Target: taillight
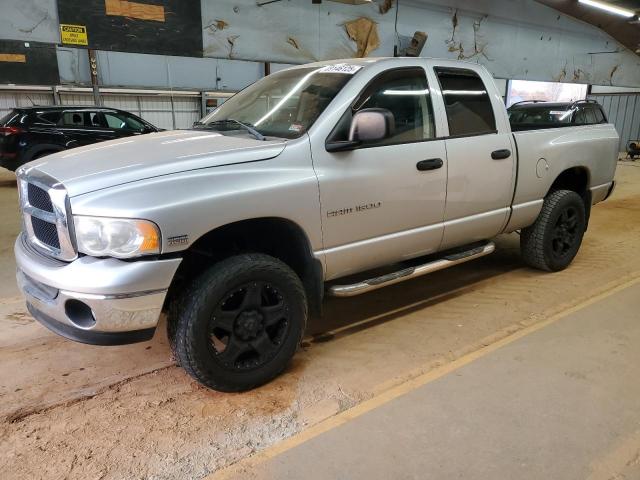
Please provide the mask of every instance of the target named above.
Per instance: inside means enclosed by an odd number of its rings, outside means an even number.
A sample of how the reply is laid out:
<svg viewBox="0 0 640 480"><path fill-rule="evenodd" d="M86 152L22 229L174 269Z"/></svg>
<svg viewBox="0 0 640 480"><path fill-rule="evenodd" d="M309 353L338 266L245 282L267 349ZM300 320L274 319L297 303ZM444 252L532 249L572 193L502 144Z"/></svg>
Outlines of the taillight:
<svg viewBox="0 0 640 480"><path fill-rule="evenodd" d="M0 127L0 136L7 136L16 135L23 132L23 130L17 127Z"/></svg>

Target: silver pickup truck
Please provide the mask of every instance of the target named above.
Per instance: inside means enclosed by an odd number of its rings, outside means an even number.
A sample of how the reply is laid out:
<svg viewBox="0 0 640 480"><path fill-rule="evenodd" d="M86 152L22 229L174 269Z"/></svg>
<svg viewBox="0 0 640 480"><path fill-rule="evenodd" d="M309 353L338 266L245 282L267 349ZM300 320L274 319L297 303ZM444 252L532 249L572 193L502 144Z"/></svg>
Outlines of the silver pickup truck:
<svg viewBox="0 0 640 480"><path fill-rule="evenodd" d="M477 64L417 58L386 58L333 61L297 66L272 74L241 91L189 130L169 131L102 143L55 154L26 165L17 172L24 229L15 244L18 281L32 315L52 331L81 342L109 345L148 340L153 336L161 312L166 309L170 343L178 363L206 387L226 391L239 391L262 385L283 371L301 341L308 315L320 315L323 295L353 296L492 253L494 235L520 230L523 262L550 272L566 268L576 255L588 223L591 206L607 198L613 189L619 137L611 123L512 132L503 101L489 73Z"/></svg>

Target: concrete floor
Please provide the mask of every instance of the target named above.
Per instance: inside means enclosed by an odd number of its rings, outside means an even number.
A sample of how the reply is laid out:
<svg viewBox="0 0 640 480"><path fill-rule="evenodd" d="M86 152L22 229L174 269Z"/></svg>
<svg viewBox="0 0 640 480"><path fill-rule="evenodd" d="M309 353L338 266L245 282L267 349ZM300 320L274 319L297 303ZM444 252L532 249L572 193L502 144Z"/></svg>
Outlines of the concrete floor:
<svg viewBox="0 0 640 480"><path fill-rule="evenodd" d="M231 464L273 448L326 422L412 382L521 332L640 275L640 257L637 253L640 235L640 167L628 162L619 164L617 176L620 185L612 198L596 207L581 250L570 269L551 275L525 268L519 259L517 234L497 238L497 253L476 261L352 299L326 301L324 318L311 324L303 346L286 373L271 384L244 394L223 394L203 389L173 364L162 327L152 341L131 346L100 348L69 342L48 332L28 315L15 287L12 243L20 227L13 176L0 172L0 394L0 479L45 478L151 478L155 479L202 478Z"/></svg>
<svg viewBox="0 0 640 480"><path fill-rule="evenodd" d="M373 399L357 409L357 413L345 412L343 422L328 420L327 430L310 439L304 434L253 459L211 478L294 479L438 479L471 478L478 480L510 479L617 480L640 478L640 344L640 280L635 280L632 285L615 291L576 311L495 350L457 362L458 367L435 379L429 376L411 391L389 401Z"/></svg>

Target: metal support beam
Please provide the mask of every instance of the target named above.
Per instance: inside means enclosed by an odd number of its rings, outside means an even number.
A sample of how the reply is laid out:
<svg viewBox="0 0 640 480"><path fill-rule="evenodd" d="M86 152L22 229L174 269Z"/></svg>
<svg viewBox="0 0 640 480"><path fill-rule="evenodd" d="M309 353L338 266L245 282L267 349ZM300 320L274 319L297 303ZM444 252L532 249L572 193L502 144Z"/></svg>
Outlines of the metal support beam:
<svg viewBox="0 0 640 480"><path fill-rule="evenodd" d="M95 105L101 106L102 104L98 83L97 68L97 58L93 49L88 49L89 64L91 80L94 102Z"/></svg>

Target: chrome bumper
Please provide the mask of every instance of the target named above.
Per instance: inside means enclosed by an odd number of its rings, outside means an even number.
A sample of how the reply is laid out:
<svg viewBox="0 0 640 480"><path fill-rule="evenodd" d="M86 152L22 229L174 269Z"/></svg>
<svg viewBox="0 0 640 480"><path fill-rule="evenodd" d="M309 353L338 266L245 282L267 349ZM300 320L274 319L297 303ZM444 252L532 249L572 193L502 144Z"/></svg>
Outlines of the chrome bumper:
<svg viewBox="0 0 640 480"><path fill-rule="evenodd" d="M70 263L62 262L45 257L32 249L21 234L15 244L18 286L26 298L28 308L34 317L56 333L80 342L107 345L130 343L147 340L153 336L168 288L182 259L154 260L144 260L129 262L113 259L98 259L90 257L81 257Z"/></svg>

